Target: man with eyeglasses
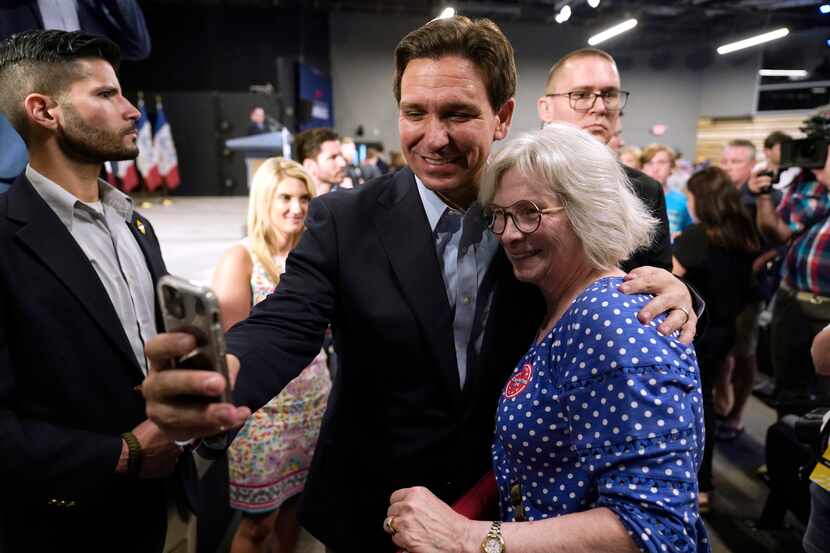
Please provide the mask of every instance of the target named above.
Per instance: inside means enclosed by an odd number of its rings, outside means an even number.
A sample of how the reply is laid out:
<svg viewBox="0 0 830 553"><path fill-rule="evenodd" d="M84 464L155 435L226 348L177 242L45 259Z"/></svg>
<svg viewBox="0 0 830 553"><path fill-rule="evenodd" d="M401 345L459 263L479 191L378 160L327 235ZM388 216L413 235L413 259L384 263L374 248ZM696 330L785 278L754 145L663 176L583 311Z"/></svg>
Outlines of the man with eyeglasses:
<svg viewBox="0 0 830 553"><path fill-rule="evenodd" d="M621 112L628 100L629 92L621 90L620 77L613 57L606 52L593 48L584 48L566 54L550 70L544 93L537 101L538 114L543 123L558 122L570 123L583 129L605 144L609 144L619 125ZM650 248L639 251L623 264L622 268L627 271L640 266L662 267L671 270L671 247L665 200L659 183L638 170L624 166L626 173L639 197L661 222Z"/></svg>

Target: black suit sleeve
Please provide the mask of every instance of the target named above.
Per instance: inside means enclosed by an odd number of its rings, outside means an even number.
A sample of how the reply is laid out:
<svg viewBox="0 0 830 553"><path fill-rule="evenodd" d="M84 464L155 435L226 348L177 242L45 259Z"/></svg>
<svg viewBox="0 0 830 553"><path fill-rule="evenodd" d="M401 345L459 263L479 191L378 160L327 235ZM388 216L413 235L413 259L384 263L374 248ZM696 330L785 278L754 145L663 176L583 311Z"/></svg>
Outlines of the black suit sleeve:
<svg viewBox="0 0 830 553"><path fill-rule="evenodd" d="M246 405L256 410L275 396L312 361L319 352L334 310L338 261L336 220L321 196L311 202L305 223L306 229L298 245L287 259L286 268L274 293L254 307L249 317L233 327L227 335L228 352L238 356L241 362L240 372L234 392L234 400L239 405Z"/></svg>
<svg viewBox="0 0 830 553"><path fill-rule="evenodd" d="M80 24L83 30L103 35L117 43L121 49L122 59L139 60L149 57L151 50L151 38L141 8L136 0L78 0L78 9Z"/></svg>
<svg viewBox="0 0 830 553"><path fill-rule="evenodd" d="M625 167L626 173L630 180L634 191L647 207L653 216L659 220L659 224L654 239L649 247L639 250L629 259L621 264L624 271L629 271L637 267L646 266L658 267L671 271L672 267L672 255L668 219L666 210L665 199L662 188L658 182L639 171Z"/></svg>

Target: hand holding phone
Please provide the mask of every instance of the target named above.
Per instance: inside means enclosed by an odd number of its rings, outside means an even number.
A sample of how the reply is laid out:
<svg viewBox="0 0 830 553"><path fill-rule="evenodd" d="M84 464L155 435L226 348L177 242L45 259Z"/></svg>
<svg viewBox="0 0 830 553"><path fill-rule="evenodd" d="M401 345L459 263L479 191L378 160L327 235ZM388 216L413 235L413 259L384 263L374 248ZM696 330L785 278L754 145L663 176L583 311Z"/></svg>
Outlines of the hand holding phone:
<svg viewBox="0 0 830 553"><path fill-rule="evenodd" d="M166 332L181 332L190 334L195 338L196 347L188 353L174 359L173 368L219 372L225 380L225 388L223 394L207 399L208 402L230 402L230 385L225 353L225 344L218 301L214 293L208 288L195 285L182 278L166 275L159 280L158 289L164 324ZM186 400L205 402L205 396L187 396Z"/></svg>

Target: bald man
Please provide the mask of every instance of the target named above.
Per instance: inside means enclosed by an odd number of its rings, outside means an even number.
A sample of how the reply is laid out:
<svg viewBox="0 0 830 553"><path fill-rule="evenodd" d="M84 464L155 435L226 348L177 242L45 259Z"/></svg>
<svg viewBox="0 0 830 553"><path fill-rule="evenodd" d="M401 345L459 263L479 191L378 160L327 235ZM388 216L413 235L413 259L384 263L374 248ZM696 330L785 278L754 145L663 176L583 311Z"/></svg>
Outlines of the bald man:
<svg viewBox="0 0 830 553"><path fill-rule="evenodd" d="M586 48L567 53L550 70L544 93L537 101L538 114L543 123L556 122L570 123L587 131L604 144L608 145L619 127L621 111L626 103L629 93L621 89L619 72L612 56L601 50L593 48ZM622 265L625 271L640 265L648 265L672 269L671 247L665 201L660 184L636 169L625 166L625 171L639 197L661 222L651 247L638 252L629 260Z"/></svg>

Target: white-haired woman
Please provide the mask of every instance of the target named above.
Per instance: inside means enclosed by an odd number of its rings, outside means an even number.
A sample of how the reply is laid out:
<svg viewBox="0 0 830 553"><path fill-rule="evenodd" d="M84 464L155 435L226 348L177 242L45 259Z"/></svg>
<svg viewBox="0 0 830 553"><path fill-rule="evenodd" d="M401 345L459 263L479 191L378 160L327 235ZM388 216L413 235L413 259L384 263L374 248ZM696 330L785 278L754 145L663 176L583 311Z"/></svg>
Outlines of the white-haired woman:
<svg viewBox="0 0 830 553"><path fill-rule="evenodd" d="M651 297L618 293L624 274L617 266L635 250L649 243L656 222L630 189L626 177L610 151L585 132L566 125L554 124L509 142L489 164L479 196L490 227L503 246L518 279L538 286L548 309L536 339L507 382L497 407L493 459L503 524L468 520L453 511L424 488L407 488L393 493L385 525L397 545L411 553L460 551L496 553L506 551L705 552L709 549L703 524L697 512L697 472L703 449L703 418L699 374L693 349L657 332L656 323L641 324L635 314Z"/></svg>
<svg viewBox="0 0 830 553"><path fill-rule="evenodd" d="M232 553L293 551L299 529L292 500L302 491L311 461L331 385L325 354L321 351L312 363L276 397L250 417L229 448L230 506L241 511L243 516L231 548ZM214 272L213 286L222 310L225 331L247 316L252 306L262 300L274 290L283 271L286 257L297 244L303 231L309 202L315 191L313 181L300 164L280 158L272 158L265 161L255 174L251 187L247 222L248 238L224 253Z"/></svg>

